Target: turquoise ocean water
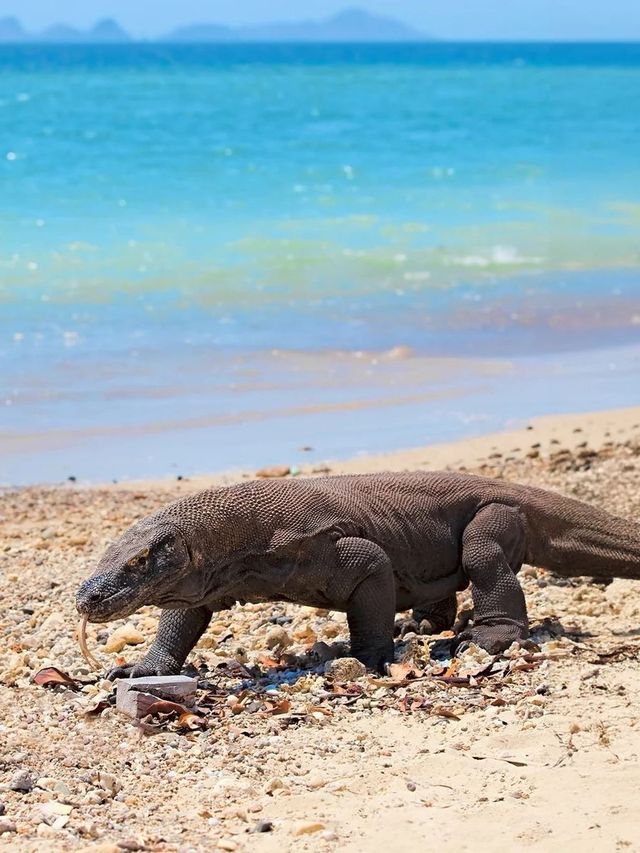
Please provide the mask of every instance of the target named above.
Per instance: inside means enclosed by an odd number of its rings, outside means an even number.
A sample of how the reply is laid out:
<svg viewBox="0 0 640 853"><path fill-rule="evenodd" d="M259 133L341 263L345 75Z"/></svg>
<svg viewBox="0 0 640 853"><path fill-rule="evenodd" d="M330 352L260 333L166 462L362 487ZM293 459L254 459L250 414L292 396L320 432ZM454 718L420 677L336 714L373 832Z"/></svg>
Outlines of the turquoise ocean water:
<svg viewBox="0 0 640 853"><path fill-rule="evenodd" d="M448 439L520 422L533 414L638 404L640 392L640 45L428 45L383 46L228 46L0 47L0 483L158 476L285 461L291 463Z"/></svg>

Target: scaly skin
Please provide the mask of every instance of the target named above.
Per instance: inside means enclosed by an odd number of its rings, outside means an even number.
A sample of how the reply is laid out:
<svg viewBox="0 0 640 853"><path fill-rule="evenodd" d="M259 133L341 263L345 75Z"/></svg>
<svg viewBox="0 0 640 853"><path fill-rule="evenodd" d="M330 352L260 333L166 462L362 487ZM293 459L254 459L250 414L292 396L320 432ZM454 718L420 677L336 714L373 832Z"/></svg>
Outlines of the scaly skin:
<svg viewBox="0 0 640 853"><path fill-rule="evenodd" d="M471 583L475 609L475 624L457 637L458 644L474 642L495 654L529 635L525 600L516 575L524 562L567 576L594 575L601 579L640 578L640 526L569 498L538 489L463 474L432 472L257 481L203 492L178 500L135 524L106 551L93 576L82 585L77 596L77 609L97 623L129 615L143 605L154 604L164 609L156 641L143 661L112 674L173 674L178 672L215 611L237 602L287 601L347 612L353 654L369 667L380 669L393 658L394 613L413 608L413 619L397 625L396 630L440 631L452 627L455 617L455 593Z"/></svg>

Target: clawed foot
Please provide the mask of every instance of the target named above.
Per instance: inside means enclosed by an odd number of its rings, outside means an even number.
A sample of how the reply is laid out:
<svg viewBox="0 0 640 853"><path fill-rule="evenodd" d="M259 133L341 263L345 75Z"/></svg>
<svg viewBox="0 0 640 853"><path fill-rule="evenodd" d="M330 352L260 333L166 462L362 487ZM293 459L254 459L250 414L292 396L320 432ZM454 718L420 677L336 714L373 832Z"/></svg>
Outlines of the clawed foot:
<svg viewBox="0 0 640 853"><path fill-rule="evenodd" d="M399 637L402 639L409 633L414 633L420 635L430 635L440 633L432 621L427 618L422 619L419 623L414 618L404 618L396 621L394 627L394 636Z"/></svg>
<svg viewBox="0 0 640 853"><path fill-rule="evenodd" d="M461 633L455 638L453 647L455 656L467 650L472 643L484 649L490 654L498 654L504 651L514 642L521 642L527 639L528 631L524 627L511 624L504 624L500 625L478 625Z"/></svg>
<svg viewBox="0 0 640 853"><path fill-rule="evenodd" d="M164 657L162 661L147 661L146 658L134 663L126 663L111 669L106 676L107 680L112 681L119 679L147 677L176 675L180 673L181 667L177 662Z"/></svg>
<svg viewBox="0 0 640 853"><path fill-rule="evenodd" d="M362 663L369 669L384 674L386 665L393 662L394 658L394 644L391 642L382 648L378 647L363 649L352 649L352 655Z"/></svg>

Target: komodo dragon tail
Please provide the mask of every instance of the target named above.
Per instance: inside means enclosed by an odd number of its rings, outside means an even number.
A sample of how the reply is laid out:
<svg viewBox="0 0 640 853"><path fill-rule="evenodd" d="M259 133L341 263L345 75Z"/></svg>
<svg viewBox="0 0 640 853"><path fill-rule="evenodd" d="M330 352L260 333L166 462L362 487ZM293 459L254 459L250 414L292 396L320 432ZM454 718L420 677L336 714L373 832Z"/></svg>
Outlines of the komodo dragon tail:
<svg viewBox="0 0 640 853"><path fill-rule="evenodd" d="M534 490L529 496L524 509L528 519L531 536L529 562L563 576L591 575L604 579L621 578L640 579L640 524L617 517L590 505L558 495Z"/></svg>

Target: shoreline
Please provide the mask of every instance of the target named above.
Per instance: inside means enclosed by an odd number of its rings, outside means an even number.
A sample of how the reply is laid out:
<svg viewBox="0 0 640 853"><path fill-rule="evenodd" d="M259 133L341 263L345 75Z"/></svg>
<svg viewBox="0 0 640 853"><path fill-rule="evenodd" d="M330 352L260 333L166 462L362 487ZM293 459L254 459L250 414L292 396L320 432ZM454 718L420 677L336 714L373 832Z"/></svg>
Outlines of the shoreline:
<svg viewBox="0 0 640 853"><path fill-rule="evenodd" d="M522 428L482 434L468 438L375 454L366 454L300 466L298 475L309 476L321 474L355 474L428 467L433 470L449 468L480 469L484 466L494 468L502 462L514 462L527 458L544 458L568 448L574 454L585 442L596 451L610 441L616 444L622 444L640 431L640 405L619 409L534 417ZM178 480L167 478L149 478L112 483L88 484L88 489L130 490L170 488L172 492L188 492L218 485L224 485L255 476L256 472L236 469L195 475Z"/></svg>

